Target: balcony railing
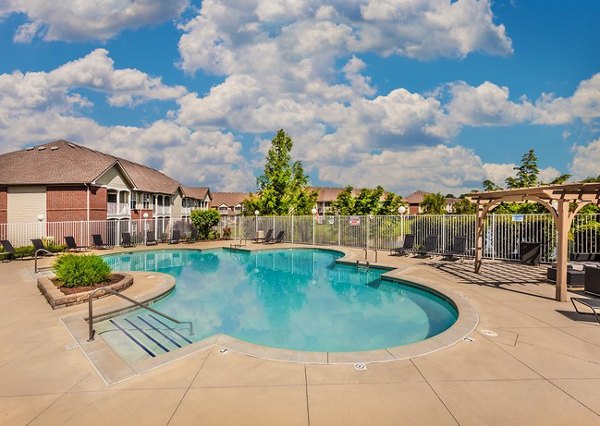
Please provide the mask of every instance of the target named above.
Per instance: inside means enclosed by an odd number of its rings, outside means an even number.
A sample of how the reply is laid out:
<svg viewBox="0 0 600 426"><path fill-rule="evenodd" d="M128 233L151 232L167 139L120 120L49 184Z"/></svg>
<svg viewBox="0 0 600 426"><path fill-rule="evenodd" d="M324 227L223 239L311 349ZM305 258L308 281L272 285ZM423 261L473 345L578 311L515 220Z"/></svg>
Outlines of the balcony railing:
<svg viewBox="0 0 600 426"><path fill-rule="evenodd" d="M170 215L171 213L171 206L167 206L155 205L154 208L154 213L157 215Z"/></svg>
<svg viewBox="0 0 600 426"><path fill-rule="evenodd" d="M107 215L110 216L129 216L130 214L130 207L129 203L124 203L108 202L107 205Z"/></svg>
<svg viewBox="0 0 600 426"><path fill-rule="evenodd" d="M182 215L187 216L188 216L192 213L190 212L194 209L191 207L182 207Z"/></svg>

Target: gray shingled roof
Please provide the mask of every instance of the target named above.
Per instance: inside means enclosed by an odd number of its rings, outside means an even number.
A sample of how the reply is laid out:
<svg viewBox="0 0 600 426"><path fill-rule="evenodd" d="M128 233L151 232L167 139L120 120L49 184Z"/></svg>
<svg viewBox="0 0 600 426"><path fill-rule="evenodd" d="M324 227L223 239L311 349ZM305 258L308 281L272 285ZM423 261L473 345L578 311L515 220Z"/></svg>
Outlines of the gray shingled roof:
<svg viewBox="0 0 600 426"><path fill-rule="evenodd" d="M0 155L0 185L31 184L77 184L91 183L118 161L114 157L62 140Z"/></svg>
<svg viewBox="0 0 600 426"><path fill-rule="evenodd" d="M64 140L60 140L33 147L0 155L0 185L35 184L79 184L92 183L114 164L118 163L124 170L135 186L137 190L154 193L169 194L175 193L180 186L179 182L155 169L120 158L84 147Z"/></svg>
<svg viewBox="0 0 600 426"><path fill-rule="evenodd" d="M208 187L190 187L182 186L185 197L191 198L199 200L204 200L206 197L210 192Z"/></svg>

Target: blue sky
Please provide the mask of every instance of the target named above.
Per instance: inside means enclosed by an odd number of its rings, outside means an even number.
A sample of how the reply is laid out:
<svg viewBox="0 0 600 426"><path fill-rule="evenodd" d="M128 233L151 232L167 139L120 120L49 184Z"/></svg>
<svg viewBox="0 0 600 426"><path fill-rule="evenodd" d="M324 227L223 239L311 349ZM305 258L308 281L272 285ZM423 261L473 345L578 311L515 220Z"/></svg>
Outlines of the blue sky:
<svg viewBox="0 0 600 426"><path fill-rule="evenodd" d="M113 0L97 3L0 0L0 152L63 138L156 167L188 185L207 185L216 190L253 190L271 138L282 127L295 139L294 155L304 163L314 185L363 187L380 184L403 195L417 189L458 194L478 187L485 178L502 184L524 152L533 147L538 156L543 178L548 181L561 173L572 173L575 180L600 173L600 2L593 0L564 1L390 0L256 0L198 1Z"/></svg>

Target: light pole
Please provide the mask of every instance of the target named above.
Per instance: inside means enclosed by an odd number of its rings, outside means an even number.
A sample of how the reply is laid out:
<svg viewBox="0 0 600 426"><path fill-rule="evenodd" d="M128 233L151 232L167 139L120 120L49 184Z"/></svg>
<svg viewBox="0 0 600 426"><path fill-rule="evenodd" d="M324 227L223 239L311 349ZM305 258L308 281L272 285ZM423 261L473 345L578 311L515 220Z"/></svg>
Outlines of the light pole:
<svg viewBox="0 0 600 426"><path fill-rule="evenodd" d="M146 211L143 215L144 221L144 244L148 243L147 242L147 222L148 214Z"/></svg>
<svg viewBox="0 0 600 426"><path fill-rule="evenodd" d="M317 210L314 206L311 211L311 212L313 216L313 224L312 235L313 245L315 245L315 222L317 211Z"/></svg>
<svg viewBox="0 0 600 426"><path fill-rule="evenodd" d="M255 210L254 214L255 216L255 238L259 239L258 238L258 217L260 213L259 210Z"/></svg>
<svg viewBox="0 0 600 426"><path fill-rule="evenodd" d="M404 205L400 205L397 210L401 217L401 232L403 236L404 234L404 215L406 212L406 208Z"/></svg>

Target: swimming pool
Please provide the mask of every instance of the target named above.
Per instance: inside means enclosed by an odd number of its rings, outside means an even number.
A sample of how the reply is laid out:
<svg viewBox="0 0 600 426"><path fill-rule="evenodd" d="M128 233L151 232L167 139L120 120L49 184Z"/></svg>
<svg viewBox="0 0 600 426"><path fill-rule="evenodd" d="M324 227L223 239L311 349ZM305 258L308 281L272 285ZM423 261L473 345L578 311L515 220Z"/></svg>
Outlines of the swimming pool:
<svg viewBox="0 0 600 426"><path fill-rule="evenodd" d="M431 291L404 283L388 280L381 277L385 270L356 268L356 266L336 263L336 259L344 255L339 252L317 249L297 249L246 251L217 249L213 250L162 250L137 252L104 256L114 271L155 271L169 274L177 278L175 290L151 307L181 320L192 322L194 334L183 336L193 342L221 333L258 345L302 351L329 352L346 352L365 351L405 345L432 337L446 330L457 320L458 312L452 303ZM131 334L139 328L149 334L156 332L137 310L112 319L127 325Z"/></svg>

